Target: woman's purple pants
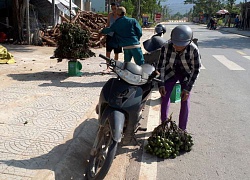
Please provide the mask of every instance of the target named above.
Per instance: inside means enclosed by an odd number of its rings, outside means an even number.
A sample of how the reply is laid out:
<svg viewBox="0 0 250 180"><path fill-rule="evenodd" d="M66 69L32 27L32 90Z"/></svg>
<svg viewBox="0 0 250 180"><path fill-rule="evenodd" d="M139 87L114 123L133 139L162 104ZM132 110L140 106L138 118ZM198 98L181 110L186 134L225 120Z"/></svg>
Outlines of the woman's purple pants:
<svg viewBox="0 0 250 180"><path fill-rule="evenodd" d="M166 120L168 116L170 103L170 96L173 89L178 79L181 85L181 91L184 87L185 89L185 86L183 82L185 77L184 77L181 75L176 75L166 81L165 80L165 85L166 95L161 97L162 100L161 105L161 120L162 122ZM190 93L189 96L187 100L185 101L181 101L181 106L179 116L179 128L183 129L181 130L186 130L188 119L190 104Z"/></svg>

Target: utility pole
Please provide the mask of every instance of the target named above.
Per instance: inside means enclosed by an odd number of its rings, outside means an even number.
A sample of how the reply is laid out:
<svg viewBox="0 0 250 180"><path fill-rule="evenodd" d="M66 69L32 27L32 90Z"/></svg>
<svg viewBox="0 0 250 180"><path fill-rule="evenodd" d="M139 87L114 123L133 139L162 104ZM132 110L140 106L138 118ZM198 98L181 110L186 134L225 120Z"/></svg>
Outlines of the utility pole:
<svg viewBox="0 0 250 180"><path fill-rule="evenodd" d="M110 9L110 4L111 4L110 0L108 0L108 2L107 9L109 15Z"/></svg>
<svg viewBox="0 0 250 180"><path fill-rule="evenodd" d="M72 4L72 0L69 0L69 10L70 20L70 24L71 22L71 14Z"/></svg>
<svg viewBox="0 0 250 180"><path fill-rule="evenodd" d="M31 42L30 37L30 28L29 13L29 0L27 0L25 1L26 11L26 36L27 34L26 39L28 44L32 43Z"/></svg>
<svg viewBox="0 0 250 180"><path fill-rule="evenodd" d="M52 9L53 19L52 26L55 26L56 25L55 14L55 0L52 0Z"/></svg>
<svg viewBox="0 0 250 180"><path fill-rule="evenodd" d="M141 0L138 0L138 4L137 15L137 19L139 22L141 11L140 13Z"/></svg>

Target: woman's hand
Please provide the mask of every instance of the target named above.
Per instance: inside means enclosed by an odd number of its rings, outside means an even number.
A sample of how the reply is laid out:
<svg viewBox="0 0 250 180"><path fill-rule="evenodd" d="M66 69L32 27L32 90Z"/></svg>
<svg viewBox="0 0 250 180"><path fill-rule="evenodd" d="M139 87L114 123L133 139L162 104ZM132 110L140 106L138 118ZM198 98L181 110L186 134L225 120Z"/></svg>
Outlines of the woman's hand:
<svg viewBox="0 0 250 180"><path fill-rule="evenodd" d="M183 90L181 94L181 99L182 101L186 101L187 100L189 96L189 92L184 90Z"/></svg>
<svg viewBox="0 0 250 180"><path fill-rule="evenodd" d="M161 95L161 96L165 96L166 95L166 91L164 86L160 86L162 87L159 87L159 91Z"/></svg>

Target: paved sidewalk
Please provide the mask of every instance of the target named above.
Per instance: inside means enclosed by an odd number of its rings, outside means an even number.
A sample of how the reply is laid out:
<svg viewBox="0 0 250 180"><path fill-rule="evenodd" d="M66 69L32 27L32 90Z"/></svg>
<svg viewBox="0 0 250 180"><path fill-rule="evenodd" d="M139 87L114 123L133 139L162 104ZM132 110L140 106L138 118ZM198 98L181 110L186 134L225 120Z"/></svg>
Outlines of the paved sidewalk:
<svg viewBox="0 0 250 180"><path fill-rule="evenodd" d="M230 32L228 33L238 34L243 36L250 37L250 30L240 30L237 28L229 27L231 28L227 27L219 26L217 29L221 31ZM207 25L205 24L196 24L202 26L207 27Z"/></svg>
<svg viewBox="0 0 250 180"><path fill-rule="evenodd" d="M88 153L94 139L93 128L97 127L96 116L94 112L94 108L98 100L99 94L101 89L104 84L112 75L101 75L100 72L106 68L105 64L100 67L100 63L105 61L98 57L100 53L105 55L105 48L93 49L97 57L92 57L82 61L83 69L83 73L82 77L68 77L67 70L67 59L58 64L55 59L50 59L55 48L47 47L23 46L16 46L10 45L6 48L14 55L17 64L0 64L0 77L1 81L0 90L1 91L0 102L0 175L0 180L26 179L78 179L82 177L83 172L80 174L70 174L76 169L83 168L83 161L87 161L84 152ZM141 41L145 40L153 34L153 30L144 30ZM124 56L120 56L121 61Z"/></svg>

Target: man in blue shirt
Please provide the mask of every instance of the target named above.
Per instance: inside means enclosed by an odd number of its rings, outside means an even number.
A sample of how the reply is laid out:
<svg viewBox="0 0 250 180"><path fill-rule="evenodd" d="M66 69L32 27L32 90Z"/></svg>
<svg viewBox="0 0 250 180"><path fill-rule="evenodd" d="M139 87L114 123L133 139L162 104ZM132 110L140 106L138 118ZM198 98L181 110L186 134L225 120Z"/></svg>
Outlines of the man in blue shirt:
<svg viewBox="0 0 250 180"><path fill-rule="evenodd" d="M140 45L140 39L142 35L142 30L140 25L136 19L127 17L125 15L127 10L123 7L118 7L116 12L119 17L110 27L104 28L100 33L107 34L111 32L115 32L114 33L112 40L109 44L113 47L123 47L124 53L124 61L126 62L130 62L132 58L133 57L136 64L140 65L144 64L144 59L142 51Z"/></svg>

